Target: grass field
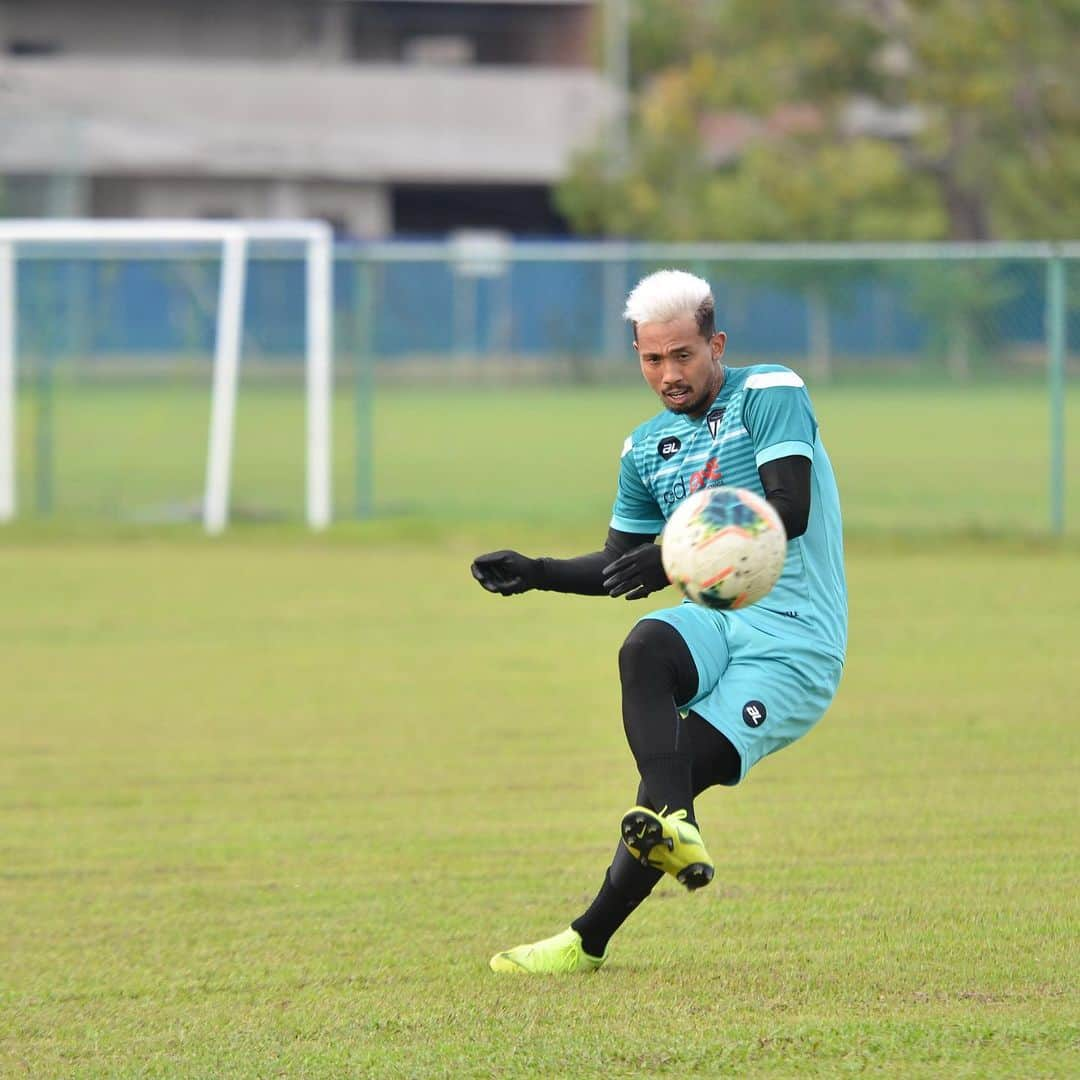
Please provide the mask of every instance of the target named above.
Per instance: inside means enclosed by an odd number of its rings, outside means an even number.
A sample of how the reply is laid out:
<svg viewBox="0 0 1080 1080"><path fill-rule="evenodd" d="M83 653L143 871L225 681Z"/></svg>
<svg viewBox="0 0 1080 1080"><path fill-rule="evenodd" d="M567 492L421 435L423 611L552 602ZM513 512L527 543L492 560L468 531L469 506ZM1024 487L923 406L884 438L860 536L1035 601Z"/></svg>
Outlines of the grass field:
<svg viewBox="0 0 1080 1080"><path fill-rule="evenodd" d="M693 897L665 884L614 943L612 961L599 975L567 983L494 977L485 965L493 950L561 929L598 885L634 782L618 716L614 655L637 605L542 595L502 601L475 588L466 566L475 549L513 540L530 549L574 551L592 535L521 529L512 536L482 528L433 543L382 540L354 527L321 541L245 530L217 544L184 537L83 541L8 539L0 549L5 700L0 738L0 944L0 1075L47 1077L838 1075L1063 1077L1077 1074L1076 712L1080 561L1075 552L957 543L931 553L863 541L851 547L852 645L846 677L832 712L805 742L761 764L741 788L704 795L698 810L720 865L715 886Z"/></svg>
<svg viewBox="0 0 1080 1080"><path fill-rule="evenodd" d="M610 509L619 450L631 427L656 411L655 398L643 387L379 388L374 399L374 460L370 463L378 515L455 524L498 519L604 527ZM825 441L841 476L846 528L852 533L1037 532L1049 527L1049 406L1045 387L1037 383L972 384L965 386L937 382L933 393L913 383L828 387L813 391ZM209 402L209 387L165 382L124 386L75 383L59 379L51 403L50 475L55 516L132 520L197 507L204 483ZM253 384L241 390L237 418L234 499L239 514L302 515L304 404L298 387ZM357 503L357 425L355 396L343 389L334 404L335 493L339 516L351 516ZM41 454L36 450L41 421L37 399L27 387L20 412L20 488L28 511L34 507ZM1080 438L1065 443L1070 532L1080 537ZM1069 430L1080 431L1080 386L1073 386L1066 401Z"/></svg>
<svg viewBox="0 0 1080 1080"><path fill-rule="evenodd" d="M635 615L672 601L664 593L640 604L539 594L504 600L482 592L467 573L475 552L505 545L558 554L581 552L603 535L618 445L649 399L633 391L537 391L520 395L386 391L377 409L379 520L310 539L291 526L243 526L214 542L189 529L73 528L114 476L135 476L109 506L124 509L160 498L162 467L199 478L179 432L206 420L202 397L119 400L105 393L75 413L57 396L57 520L0 532L0 657L0 1077L544 1077L731 1076L1070 1077L1080 1073L1080 892L1077 872L1080 548L1029 538L1044 518L1045 414L1039 393L987 387L971 398L834 389L818 401L846 504L852 623L848 668L834 708L807 740L759 765L740 788L705 794L697 809L719 869L713 886L691 897L666 882L613 942L611 962L596 976L566 981L497 978L486 967L493 951L562 929L598 887L636 784L619 717L615 654ZM299 489L300 407L282 391L242 402L237 475L253 503ZM914 409L922 438L894 445ZM349 401L340 400L338 437L347 448ZM338 496L346 500L354 478L342 464ZM1013 538L979 536L1013 523ZM566 423L546 438L556 406ZM1080 477L1074 439L1070 490Z"/></svg>

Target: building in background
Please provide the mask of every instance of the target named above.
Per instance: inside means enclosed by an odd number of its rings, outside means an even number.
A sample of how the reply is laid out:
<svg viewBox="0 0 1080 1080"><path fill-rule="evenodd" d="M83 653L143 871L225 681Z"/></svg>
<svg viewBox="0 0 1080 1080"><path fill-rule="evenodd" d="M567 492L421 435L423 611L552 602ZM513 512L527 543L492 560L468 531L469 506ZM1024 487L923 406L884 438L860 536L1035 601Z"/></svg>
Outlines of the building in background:
<svg viewBox="0 0 1080 1080"><path fill-rule="evenodd" d="M0 213L6 216L197 217L322 217L347 236L434 235L474 226L542 236L566 231L549 198L576 148L595 139L610 115L614 94L593 60L602 6L593 0L279 0L0 0Z"/></svg>

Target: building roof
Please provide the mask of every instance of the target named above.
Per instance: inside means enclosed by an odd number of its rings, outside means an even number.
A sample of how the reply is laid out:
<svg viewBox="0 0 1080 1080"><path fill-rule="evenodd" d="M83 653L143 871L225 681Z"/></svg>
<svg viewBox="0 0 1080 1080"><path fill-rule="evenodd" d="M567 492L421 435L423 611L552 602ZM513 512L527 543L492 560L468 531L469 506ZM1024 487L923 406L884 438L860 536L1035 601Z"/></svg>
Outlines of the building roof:
<svg viewBox="0 0 1080 1080"><path fill-rule="evenodd" d="M132 175L274 176L408 182L551 182L565 173L572 150L596 137L609 114L613 94L598 72L563 68L435 68L398 65L345 65L213 63L62 57L0 61L0 171Z"/></svg>

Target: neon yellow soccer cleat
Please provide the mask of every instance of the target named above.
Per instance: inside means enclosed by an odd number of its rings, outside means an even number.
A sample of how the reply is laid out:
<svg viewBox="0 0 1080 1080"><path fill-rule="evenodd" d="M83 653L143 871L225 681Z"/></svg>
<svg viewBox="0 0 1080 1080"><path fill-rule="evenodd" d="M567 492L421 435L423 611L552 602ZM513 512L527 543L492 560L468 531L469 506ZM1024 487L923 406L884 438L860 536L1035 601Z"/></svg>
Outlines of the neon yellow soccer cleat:
<svg viewBox="0 0 1080 1080"><path fill-rule="evenodd" d="M574 930L570 928L556 935L532 944L522 945L496 955L489 961L492 971L503 973L558 974L586 973L595 971L601 967L607 957L594 958L583 952L580 935Z"/></svg>
<svg viewBox="0 0 1080 1080"><path fill-rule="evenodd" d="M691 892L710 883L714 875L714 863L705 847L698 828L686 821L686 810L678 810L671 814L658 813L636 805L623 816L621 827L622 840L628 851L641 863L661 870L673 876Z"/></svg>

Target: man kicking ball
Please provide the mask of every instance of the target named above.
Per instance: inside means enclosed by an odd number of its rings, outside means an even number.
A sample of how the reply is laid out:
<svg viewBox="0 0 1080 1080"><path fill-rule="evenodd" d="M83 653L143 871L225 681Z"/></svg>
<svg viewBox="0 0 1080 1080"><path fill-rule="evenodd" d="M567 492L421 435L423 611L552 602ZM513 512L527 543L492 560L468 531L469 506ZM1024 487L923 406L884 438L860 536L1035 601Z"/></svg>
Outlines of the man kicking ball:
<svg viewBox="0 0 1080 1080"><path fill-rule="evenodd" d="M789 540L784 570L774 589L760 603L735 611L715 611L689 602L647 614L632 629L619 652L624 730L641 776L635 804L622 818L620 843L593 903L558 935L496 954L490 962L495 972L566 973L594 971L604 963L610 939L666 872L691 891L709 884L716 868L697 825L693 799L711 785L737 785L758 760L804 736L829 707L841 677L846 645L847 617L840 508L836 483L803 379L781 365L724 366L726 334L715 330L715 305L708 282L685 272L664 269L643 279L629 294L625 310L644 377L665 409L635 429L624 443L614 508L604 549L571 559L531 558L510 549L477 556L471 572L486 590L506 596L534 590L640 599L668 585L655 539L680 501L700 488L722 486L744 487L765 497L781 516Z"/></svg>

